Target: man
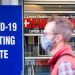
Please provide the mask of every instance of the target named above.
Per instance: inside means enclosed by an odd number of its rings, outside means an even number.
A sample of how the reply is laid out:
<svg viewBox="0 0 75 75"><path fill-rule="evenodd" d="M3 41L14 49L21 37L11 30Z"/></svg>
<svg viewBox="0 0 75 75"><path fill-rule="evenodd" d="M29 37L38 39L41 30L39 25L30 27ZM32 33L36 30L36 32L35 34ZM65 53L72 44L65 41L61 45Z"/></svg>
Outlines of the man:
<svg viewBox="0 0 75 75"><path fill-rule="evenodd" d="M44 30L44 34L41 36L41 40L40 40L42 48L46 51L51 53L53 55L52 59L51 59L48 61L50 65L50 75L75 75L75 59L74 55L72 51L72 49L68 42L71 38L72 32L72 24L70 20L62 18L58 16L59 17L55 16L57 17L51 17L50 21L47 23Z"/></svg>

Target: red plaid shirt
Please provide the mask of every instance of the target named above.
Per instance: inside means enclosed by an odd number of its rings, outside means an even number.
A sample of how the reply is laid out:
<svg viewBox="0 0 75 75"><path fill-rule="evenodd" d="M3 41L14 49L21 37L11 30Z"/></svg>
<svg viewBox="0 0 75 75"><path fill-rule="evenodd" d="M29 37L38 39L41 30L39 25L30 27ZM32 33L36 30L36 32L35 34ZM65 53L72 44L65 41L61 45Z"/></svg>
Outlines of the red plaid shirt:
<svg viewBox="0 0 75 75"><path fill-rule="evenodd" d="M59 65L58 70L58 75L75 75L75 69L72 69L72 64L70 62L64 61L65 62L61 62Z"/></svg>

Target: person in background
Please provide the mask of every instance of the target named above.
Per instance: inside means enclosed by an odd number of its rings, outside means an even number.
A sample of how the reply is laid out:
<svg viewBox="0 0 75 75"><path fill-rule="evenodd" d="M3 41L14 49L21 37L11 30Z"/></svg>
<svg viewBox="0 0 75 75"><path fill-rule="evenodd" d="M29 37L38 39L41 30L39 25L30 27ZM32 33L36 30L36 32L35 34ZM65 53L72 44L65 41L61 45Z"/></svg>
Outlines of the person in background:
<svg viewBox="0 0 75 75"><path fill-rule="evenodd" d="M50 53L53 57L51 59L50 58L48 62L50 65L50 75L75 75L75 57L73 53L72 48L69 43L69 42L71 38L73 29L73 25L71 21L68 19L63 18L58 16L51 16L51 17L46 25L44 29L44 32L42 36L41 35L41 39L40 42L43 49L49 53L50 51Z"/></svg>

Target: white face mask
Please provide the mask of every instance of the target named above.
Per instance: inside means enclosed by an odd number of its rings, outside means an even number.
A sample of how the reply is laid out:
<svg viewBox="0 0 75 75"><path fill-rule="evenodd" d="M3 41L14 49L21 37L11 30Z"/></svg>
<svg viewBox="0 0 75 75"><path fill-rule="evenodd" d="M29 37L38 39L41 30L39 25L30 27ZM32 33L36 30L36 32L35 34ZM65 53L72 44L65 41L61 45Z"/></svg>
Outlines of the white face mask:
<svg viewBox="0 0 75 75"><path fill-rule="evenodd" d="M40 41L42 47L45 51L49 52L51 50L53 43L53 41L47 38L43 35L42 34Z"/></svg>

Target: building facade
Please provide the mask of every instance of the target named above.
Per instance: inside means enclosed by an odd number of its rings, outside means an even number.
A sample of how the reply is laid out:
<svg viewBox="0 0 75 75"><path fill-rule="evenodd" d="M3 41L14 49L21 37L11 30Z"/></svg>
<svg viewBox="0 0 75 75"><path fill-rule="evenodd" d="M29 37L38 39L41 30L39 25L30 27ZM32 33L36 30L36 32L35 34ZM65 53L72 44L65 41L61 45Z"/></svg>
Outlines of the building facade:
<svg viewBox="0 0 75 75"><path fill-rule="evenodd" d="M75 2L74 0L67 0L69 1L65 0L24 0L24 52L25 56L24 54L25 58L25 69L24 71L26 75L47 75L51 74L49 72L49 66L45 64L45 60L48 59L49 59L53 56L47 54L41 47L40 42L40 36L42 35L44 27L47 22L48 19L51 15L58 14L58 15L63 17L64 18L69 18L73 21L74 27L75 30ZM74 29L73 32L72 37L69 43L72 45L73 49L74 52L75 50L75 31Z"/></svg>

